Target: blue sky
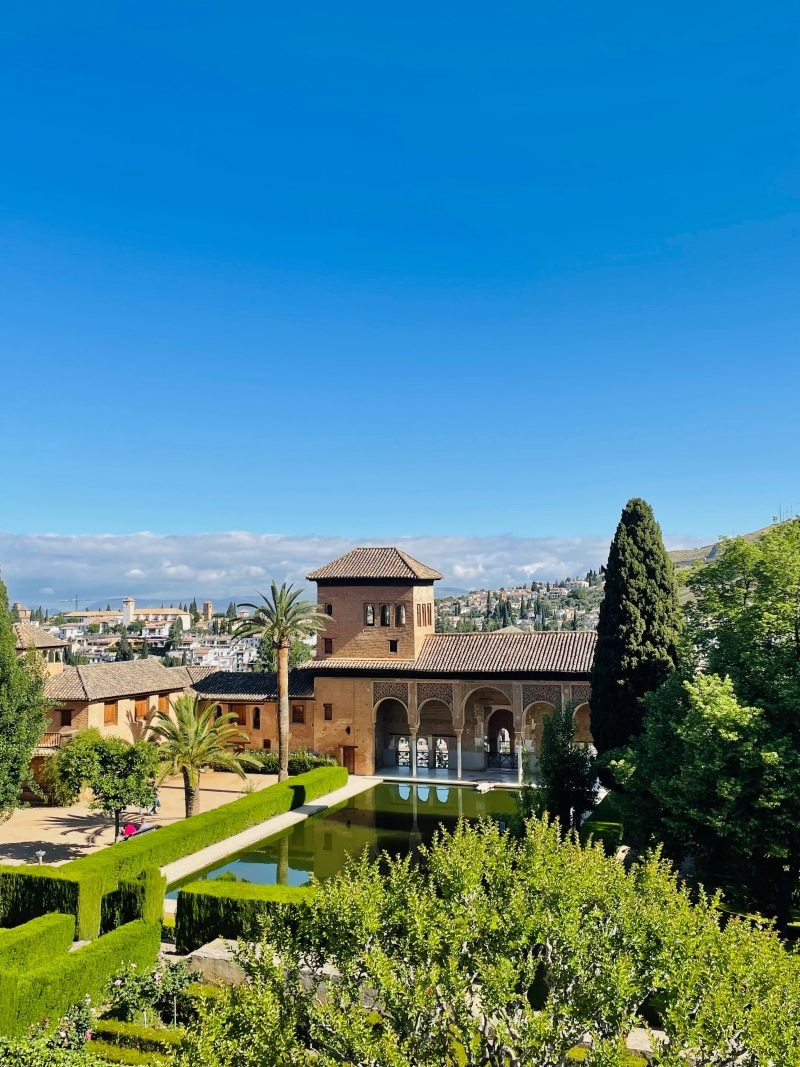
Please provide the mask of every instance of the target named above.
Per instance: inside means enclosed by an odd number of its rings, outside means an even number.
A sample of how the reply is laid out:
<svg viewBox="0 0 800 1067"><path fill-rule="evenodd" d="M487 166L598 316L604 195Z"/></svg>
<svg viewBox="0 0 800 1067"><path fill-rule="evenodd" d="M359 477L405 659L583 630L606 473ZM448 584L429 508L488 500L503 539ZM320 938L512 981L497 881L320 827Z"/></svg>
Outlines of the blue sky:
<svg viewBox="0 0 800 1067"><path fill-rule="evenodd" d="M800 89L797 4L674 4L666 7L516 4L377 4L21 3L5 4L0 53L0 295L2 529L12 532L192 534L238 530L366 541L411 537L608 537L628 496L649 498L666 533L688 541L765 525L779 508L799 509L797 396L800 383Z"/></svg>

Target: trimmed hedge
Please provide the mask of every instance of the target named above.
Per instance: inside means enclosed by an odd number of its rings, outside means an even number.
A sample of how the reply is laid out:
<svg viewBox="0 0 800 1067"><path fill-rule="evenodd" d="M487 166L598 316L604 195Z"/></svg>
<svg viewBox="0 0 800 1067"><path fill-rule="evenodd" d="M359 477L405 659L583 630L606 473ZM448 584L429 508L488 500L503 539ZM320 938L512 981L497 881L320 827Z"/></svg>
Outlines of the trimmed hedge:
<svg viewBox="0 0 800 1067"><path fill-rule="evenodd" d="M31 919L53 912L72 914L77 918L76 935L78 939L89 940L97 936L100 928L101 902L101 879L96 873L75 871L73 862L59 867L38 866L0 867L0 923L5 926L17 926Z"/></svg>
<svg viewBox="0 0 800 1067"><path fill-rule="evenodd" d="M130 1048L119 1046L99 1039L90 1041L87 1047L94 1056L106 1063L130 1065L146 1067L153 1067L154 1062L163 1062L158 1059L154 1060L152 1052L143 1052Z"/></svg>
<svg viewBox="0 0 800 1067"><path fill-rule="evenodd" d="M122 880L135 878L148 866L163 866L251 827L271 817L294 809L347 783L347 771L338 765L320 768L245 796L212 810L172 824L73 861L67 866L80 875L88 873L100 875L105 892L111 892Z"/></svg>
<svg viewBox="0 0 800 1067"><path fill-rule="evenodd" d="M78 939L89 940L98 937L103 923L103 896L114 894L124 882L134 882L146 869L165 865L251 827L271 817L294 809L346 784L348 771L339 766L326 766L266 788L214 809L107 848L59 867L35 866L0 868L0 925L15 926L53 911L76 915ZM120 897L106 904L105 915L108 922L114 909L124 907Z"/></svg>
<svg viewBox="0 0 800 1067"><path fill-rule="evenodd" d="M137 919L73 952L67 952L51 960L49 965L16 973L6 971L0 972L0 1033L16 1035L47 1018L57 1018L87 995L96 1000L101 999L112 977L122 962L133 963L142 968L150 967L156 960L160 945L160 926Z"/></svg>
<svg viewBox="0 0 800 1067"><path fill-rule="evenodd" d="M621 806L617 795L609 791L580 828L580 842L585 845L590 838L602 844L606 855L613 856L623 841L624 829Z"/></svg>
<svg viewBox="0 0 800 1067"><path fill-rule="evenodd" d="M93 1031L97 1038L120 1047L131 1048L146 1052L169 1053L181 1044L184 1034L183 1029L167 1029L150 1027L132 1023L109 1019L95 1021Z"/></svg>
<svg viewBox="0 0 800 1067"><path fill-rule="evenodd" d="M152 923L161 923L163 910L163 900L166 887L166 880L157 867L149 867L134 879L122 881L117 889L102 897L101 922L101 933L106 933L122 925L140 918Z"/></svg>
<svg viewBox="0 0 800 1067"><path fill-rule="evenodd" d="M74 938L75 926L75 919L73 915L52 913L35 918L24 924L9 930L0 930L0 971L15 971L37 967L59 955L67 952Z"/></svg>
<svg viewBox="0 0 800 1067"><path fill-rule="evenodd" d="M226 879L193 882L179 890L177 901L176 928L176 944L179 952L189 952L219 937L234 939L250 936L256 928L258 916L275 907L295 909L304 905L313 891L309 888L231 882Z"/></svg>

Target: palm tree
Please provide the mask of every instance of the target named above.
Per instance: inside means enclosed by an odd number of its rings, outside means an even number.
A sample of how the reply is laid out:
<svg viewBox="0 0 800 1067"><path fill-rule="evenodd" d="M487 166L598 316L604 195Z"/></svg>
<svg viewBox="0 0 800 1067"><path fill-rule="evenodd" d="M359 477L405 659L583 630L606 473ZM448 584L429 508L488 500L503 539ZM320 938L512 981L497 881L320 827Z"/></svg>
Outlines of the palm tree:
<svg viewBox="0 0 800 1067"><path fill-rule="evenodd" d="M236 632L240 636L257 635L268 641L276 651L277 667L279 767L278 781L288 778L289 741L290 726L289 717L289 651L293 642L322 631L329 620L329 616L321 612L313 602L300 599L302 591L284 583L279 588L273 579L270 598L260 593L263 603L256 604L245 603L238 606L253 610L253 615L241 623Z"/></svg>
<svg viewBox="0 0 800 1067"><path fill-rule="evenodd" d="M174 718L166 711L157 711L150 722L150 738L159 741L159 757L161 765L160 783L166 778L181 773L184 784L186 817L197 814L200 772L209 766L234 772L244 780L246 776L245 766L258 767L258 761L252 757L232 751L231 746L248 741L248 735L234 724L237 715L230 713L220 714L218 704L202 702L198 696L184 693L173 702Z"/></svg>

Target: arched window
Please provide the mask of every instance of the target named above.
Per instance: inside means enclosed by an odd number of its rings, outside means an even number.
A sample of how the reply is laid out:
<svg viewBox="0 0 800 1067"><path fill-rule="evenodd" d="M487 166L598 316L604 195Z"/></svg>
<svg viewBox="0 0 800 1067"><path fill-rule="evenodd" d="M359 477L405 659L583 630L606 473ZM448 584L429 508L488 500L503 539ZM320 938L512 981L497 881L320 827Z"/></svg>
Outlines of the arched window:
<svg viewBox="0 0 800 1067"><path fill-rule="evenodd" d="M332 617L333 613L333 609L332 604L326 602L325 607L325 614Z"/></svg>
<svg viewBox="0 0 800 1067"><path fill-rule="evenodd" d="M504 727L498 731L497 738L497 749L498 753L507 754L511 752L511 741L509 731Z"/></svg>
<svg viewBox="0 0 800 1067"><path fill-rule="evenodd" d="M429 749L427 737L418 737L416 746L417 752L417 767L428 769L429 767Z"/></svg>
<svg viewBox="0 0 800 1067"><path fill-rule="evenodd" d="M395 610L395 626L405 626L406 618L405 605L401 604L397 604Z"/></svg>
<svg viewBox="0 0 800 1067"><path fill-rule="evenodd" d="M402 767L410 767L410 748L408 736L400 736L397 741L396 756L396 765Z"/></svg>
<svg viewBox="0 0 800 1067"><path fill-rule="evenodd" d="M260 730L261 726L261 711L260 707L255 707L253 710L253 730Z"/></svg>
<svg viewBox="0 0 800 1067"><path fill-rule="evenodd" d="M375 622L375 612L373 604L365 604L364 611L364 626L374 626Z"/></svg>
<svg viewBox="0 0 800 1067"><path fill-rule="evenodd" d="M387 627L391 625L391 605L383 604L380 608L380 626Z"/></svg>

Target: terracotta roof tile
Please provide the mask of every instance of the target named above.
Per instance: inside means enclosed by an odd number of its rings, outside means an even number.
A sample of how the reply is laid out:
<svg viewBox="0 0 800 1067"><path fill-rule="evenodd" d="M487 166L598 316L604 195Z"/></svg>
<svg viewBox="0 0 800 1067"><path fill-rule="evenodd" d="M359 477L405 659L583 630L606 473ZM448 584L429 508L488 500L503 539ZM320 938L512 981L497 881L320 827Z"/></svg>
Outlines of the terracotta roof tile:
<svg viewBox="0 0 800 1067"><path fill-rule="evenodd" d="M568 674L588 675L591 670L597 634L591 631L533 632L495 632L486 633L434 634L426 639L419 657L415 660L403 660L395 657L376 660L330 657L315 662L314 669L341 672L377 670L427 674L492 674L547 675Z"/></svg>
<svg viewBox="0 0 800 1067"><path fill-rule="evenodd" d="M102 664L83 665L68 668L60 674L49 677L45 684L45 694L48 699L56 701L89 701L163 692L172 692L187 688L193 681L186 667L164 667L157 659L143 659Z"/></svg>
<svg viewBox="0 0 800 1067"><path fill-rule="evenodd" d="M32 646L36 648L61 648L68 647L68 642L64 641L41 627L26 623L14 623L14 627L17 651L27 650Z"/></svg>
<svg viewBox="0 0 800 1067"><path fill-rule="evenodd" d="M277 700L277 675L273 672L252 672L218 671L211 676L197 681L193 688L200 695L210 700L227 701L245 701L252 702ZM313 671L306 668L299 668L289 671L289 699L312 699L314 695Z"/></svg>
<svg viewBox="0 0 800 1067"><path fill-rule="evenodd" d="M431 581L440 580L442 576L439 572L423 564L396 547L359 547L331 562L307 574L307 579L313 581L367 579L401 579Z"/></svg>

